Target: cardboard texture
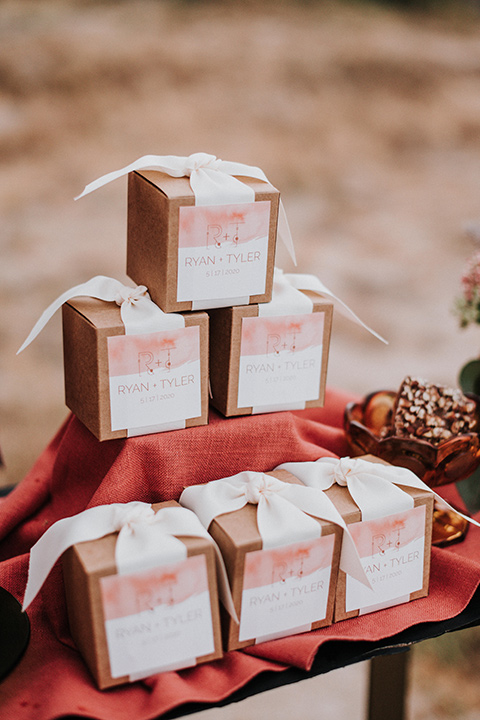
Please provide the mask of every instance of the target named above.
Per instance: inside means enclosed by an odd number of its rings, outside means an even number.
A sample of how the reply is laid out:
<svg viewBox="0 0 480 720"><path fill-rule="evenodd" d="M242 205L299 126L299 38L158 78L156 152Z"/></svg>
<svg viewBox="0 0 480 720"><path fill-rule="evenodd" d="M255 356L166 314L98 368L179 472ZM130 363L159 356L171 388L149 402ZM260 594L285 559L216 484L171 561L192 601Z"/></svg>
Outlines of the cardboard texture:
<svg viewBox="0 0 480 720"><path fill-rule="evenodd" d="M225 416L247 415L252 414L252 407L238 407L238 398L242 323L244 318L259 317L259 304L255 305L216 309L208 311L210 322L210 370L211 404ZM319 397L305 402L305 408L320 407L324 405L326 381L331 333L333 314L333 303L314 292L303 291L313 302L313 313L324 313L324 322ZM280 390L279 404L283 402ZM268 411L274 411L273 407Z"/></svg>
<svg viewBox="0 0 480 720"><path fill-rule="evenodd" d="M121 318L120 309L116 304L86 297L79 297L71 300L62 306L65 380L65 398L67 406L100 441L127 437L127 429L112 430L108 360L108 338L126 334ZM198 326L200 335L201 401L201 415L185 420L186 427L208 424L208 315L203 312L185 313L185 327Z"/></svg>
<svg viewBox="0 0 480 720"><path fill-rule="evenodd" d="M214 519L210 525L209 532L220 547L226 566L235 607L238 617L241 617L246 559L249 553L262 550L262 542L258 529L256 520L257 506L248 504L240 510L224 514ZM329 626L333 622L334 600L340 555L342 531L340 527L319 519L317 520L322 528L322 538L334 534L334 544L326 613L325 618L312 624L312 629ZM239 626L222 607L221 615L224 649L228 651L255 644L255 638L239 641ZM301 484L294 476L283 469L267 473L285 482ZM284 568L287 575L294 571L294 567ZM265 577L265 585L271 584L271 577ZM282 636L289 635L285 631Z"/></svg>
<svg viewBox="0 0 480 720"><path fill-rule="evenodd" d="M179 263L179 220L181 208L196 205L188 178L173 178L156 170L129 173L128 182L127 252L127 274L138 284L146 285L154 302L165 312L177 312L193 310L192 299L177 299ZM274 263L276 243L279 200L280 194L272 185L252 178L239 178L243 182L255 190L255 203L267 201L270 205L270 215L268 225L268 242L265 279L265 291L249 297L249 303L269 302L272 295ZM220 301L205 305L201 307L220 307ZM244 256L239 262L246 262L248 258ZM225 301L224 306L233 304Z"/></svg>
<svg viewBox="0 0 480 720"><path fill-rule="evenodd" d="M388 606L392 606L417 599L428 595L430 571L432 529L434 498L431 492L410 488L403 486L398 486L414 499L414 508L425 506L425 532L423 570L423 583L421 589L409 594L407 599L402 595L395 601L390 602ZM351 525L361 522L361 513L358 507L351 497L347 488L335 484L325 492L341 514L347 525ZM346 611L346 589L347 579L345 574L341 569L338 575L335 606L334 621L337 622L349 618L359 616L360 609ZM378 462L384 464L389 464L378 458L368 455L361 458L373 462ZM376 558L372 556L372 568L378 557L378 553ZM392 567L393 571L399 566L395 560L395 567ZM390 542L388 537L385 542Z"/></svg>
<svg viewBox="0 0 480 720"><path fill-rule="evenodd" d="M100 578L117 574L114 556L117 532L99 539L76 544L67 550L62 559L67 606L70 628L73 640L84 659L100 690L129 682L129 676L113 678L111 673L100 584ZM220 622L215 561L215 552L212 544L203 537L179 537L186 547L188 557L204 554L206 559L215 651L196 659L197 664L219 659L222 655ZM155 512L164 507L179 506L174 500L152 505Z"/></svg>

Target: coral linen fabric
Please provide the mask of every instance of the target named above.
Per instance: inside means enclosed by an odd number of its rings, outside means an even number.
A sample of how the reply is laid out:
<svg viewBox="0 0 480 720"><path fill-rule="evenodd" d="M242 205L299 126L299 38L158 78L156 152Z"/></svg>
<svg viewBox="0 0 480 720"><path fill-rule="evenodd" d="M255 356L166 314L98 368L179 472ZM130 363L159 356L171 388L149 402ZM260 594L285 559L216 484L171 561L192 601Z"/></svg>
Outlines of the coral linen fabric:
<svg viewBox="0 0 480 720"><path fill-rule="evenodd" d="M147 436L99 443L74 416L70 416L24 480L0 504L0 584L21 601L26 583L29 549L53 522L95 505L136 500L152 503L179 497L183 487L225 477L244 470L269 471L282 462L314 460L323 455L348 455L343 430L343 409L350 397L338 391L328 390L325 408L227 419L211 411L209 426ZM42 590L28 610L32 634L28 649L16 669L0 685L0 716L8 720L51 720L70 714L106 720L150 720L187 702L213 702L222 700L263 671L281 672L290 666L309 669L321 645L330 640L379 640L421 622L445 620L464 610L480 581L480 529L472 527L463 543L447 550L433 549L430 596L414 602L336 624L332 627L226 654L222 660L182 671L160 674L143 681L102 692L98 691L71 639L68 628L60 562L54 567ZM448 486L449 500L458 506L462 505L454 488Z"/></svg>

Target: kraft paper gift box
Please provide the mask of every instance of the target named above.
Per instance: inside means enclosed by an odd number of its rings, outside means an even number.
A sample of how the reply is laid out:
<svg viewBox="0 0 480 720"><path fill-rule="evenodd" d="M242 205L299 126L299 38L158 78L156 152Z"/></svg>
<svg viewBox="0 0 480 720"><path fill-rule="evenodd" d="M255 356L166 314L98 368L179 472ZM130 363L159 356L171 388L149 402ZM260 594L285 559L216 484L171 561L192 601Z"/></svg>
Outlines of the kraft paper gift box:
<svg viewBox="0 0 480 720"><path fill-rule="evenodd" d="M81 297L70 300L63 305L63 327L66 404L72 411L100 441L184 427L191 427L208 424L208 315L202 311L184 314L185 328L161 331L138 336L126 336L118 305L91 298Z"/></svg>
<svg viewBox="0 0 480 720"><path fill-rule="evenodd" d="M337 524L338 515L327 499L327 510L323 513L315 508L318 502L324 503L326 498L318 490L294 504L282 498L283 510L276 507L273 520L275 539L268 538L259 513L265 513L265 507L257 509L252 498L234 511L225 510L224 497L244 493L269 493L269 483L274 483L273 492L282 491L282 486L295 486L299 491L312 488L302 488L300 482L288 472L280 470L269 473L246 472L201 486L188 487L182 494L179 502L196 512L222 552L228 574L237 620L227 613L222 613L222 625L225 650L229 651L272 639L327 626L332 624L336 583L340 558L342 528ZM295 527L296 539L288 536L292 523ZM302 513L299 508L303 502L309 509ZM269 504L278 500L270 495ZM277 512L284 513L281 521ZM307 531L301 526L307 522Z"/></svg>
<svg viewBox="0 0 480 720"><path fill-rule="evenodd" d="M334 617L336 622L407 602L427 596L429 585L434 494L419 478L404 468L395 467L373 456L358 458L343 458L339 461L329 458L322 458L315 463L286 463L279 467L286 469L311 487L325 487L324 491L346 522L357 548L365 572L371 584L371 590L340 570L337 585ZM370 486L372 493L367 501L362 498L366 486ZM315 466L321 466L322 480L315 476ZM385 493L393 486L393 496L386 500ZM342 478L343 486L332 480L334 475ZM390 476L383 474L390 471Z"/></svg>
<svg viewBox="0 0 480 720"><path fill-rule="evenodd" d="M56 299L42 314L18 352L22 351L34 340L58 309L62 307L66 404L100 441L154 433L208 424L208 316L202 312L179 314L162 312L152 301L145 286L129 287L112 278L97 275L88 281L69 289Z"/></svg>
<svg viewBox="0 0 480 720"><path fill-rule="evenodd" d="M104 689L162 672L180 669L220 658L222 654L216 568L216 547L194 514L172 501L151 506L145 503L132 503L95 507L55 524L47 531L52 548L52 535L56 535L58 553L63 551L62 562L69 623L72 637L99 688ZM40 538L30 557L29 584L37 578L36 587L27 587L23 609L30 604L56 559ZM47 562L41 575L39 569L41 562ZM95 538L81 541L85 537Z"/></svg>
<svg viewBox="0 0 480 720"><path fill-rule="evenodd" d="M299 291L291 287L292 305L281 303L278 314L264 314L275 302L278 285L275 281L272 303L210 310L210 370L211 404L225 416L243 415L323 406L324 400L333 313L333 302L310 290ZM295 309L295 299L299 296L307 301L300 315Z"/></svg>
<svg viewBox="0 0 480 720"><path fill-rule="evenodd" d="M147 285L152 298L166 313L215 307L266 302L271 300L279 202L279 193L271 184L245 176L240 181L254 192L254 202L240 203L195 205L195 198L188 179L184 177L173 178L163 172L149 171L130 173L128 180L127 273L135 282Z"/></svg>

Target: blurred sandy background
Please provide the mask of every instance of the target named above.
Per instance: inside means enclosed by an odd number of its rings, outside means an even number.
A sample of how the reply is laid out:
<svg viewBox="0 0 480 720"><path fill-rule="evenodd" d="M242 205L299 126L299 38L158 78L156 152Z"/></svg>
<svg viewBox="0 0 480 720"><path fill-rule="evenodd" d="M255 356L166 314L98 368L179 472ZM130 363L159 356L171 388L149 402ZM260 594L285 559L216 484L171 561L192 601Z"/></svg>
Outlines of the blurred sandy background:
<svg viewBox="0 0 480 720"><path fill-rule="evenodd" d="M118 181L77 202L72 201L86 183L145 154L187 154L200 151L262 167L273 184L281 190L295 240L299 272L313 272L391 343L387 347L341 317L334 320L328 383L362 394L381 388L397 388L406 374L416 374L433 381L456 385L459 366L480 352L480 328L460 330L451 310L464 264L475 245L467 230L480 228L480 17L473 2L458 1L426 13L387 4L332 2L220 3L148 1L0 0L0 344L0 443L6 465L5 482L18 482L64 419L61 331L59 315L21 356L14 355L43 309L64 290L99 273L125 279L126 181ZM439 681L436 701L416 699L414 718L478 718L480 702L471 685L462 686L463 670L451 682ZM287 271L295 270L282 249L277 263Z"/></svg>

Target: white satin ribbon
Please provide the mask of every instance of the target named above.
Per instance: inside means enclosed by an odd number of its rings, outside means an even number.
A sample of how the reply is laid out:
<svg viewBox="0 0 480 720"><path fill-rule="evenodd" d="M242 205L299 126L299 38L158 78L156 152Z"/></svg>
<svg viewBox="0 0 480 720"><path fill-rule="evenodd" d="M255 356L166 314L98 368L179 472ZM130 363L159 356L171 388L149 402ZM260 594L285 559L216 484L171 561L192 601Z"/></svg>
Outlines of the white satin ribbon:
<svg viewBox="0 0 480 720"><path fill-rule="evenodd" d="M21 352L35 339L55 313L67 301L78 296L86 296L110 302L115 302L120 306L121 318L124 325L126 335L145 334L165 330L178 329L186 326L183 316L177 313L164 313L150 298L146 286L129 287L112 278L103 276L97 276L84 283L77 285L63 293L43 312L26 339L17 352L17 356Z"/></svg>
<svg viewBox="0 0 480 720"><path fill-rule="evenodd" d="M336 483L347 488L352 498L361 511L363 521L376 519L410 509L414 506L413 498L397 486L404 486L430 492L441 505L453 510L447 502L407 468L370 462L360 458L344 458L321 457L317 461L285 463L275 468L286 470L302 481L306 486L322 490L326 490ZM471 523L480 527L480 523L454 510Z"/></svg>
<svg viewBox="0 0 480 720"><path fill-rule="evenodd" d="M329 290L318 277L308 274L283 274L283 281L287 281L292 287L298 290L306 290L330 297L334 303L335 308L344 316L362 327L383 343L388 344L388 341L367 325L338 297Z"/></svg>
<svg viewBox="0 0 480 720"><path fill-rule="evenodd" d="M370 588L370 584L361 565L357 551L345 522L327 496L316 489L284 482L272 476L260 472L246 471L233 476L210 482L206 484L187 487L183 492L179 500L180 504L193 510L207 530L215 517L241 509L248 503L257 504L257 523L263 549L269 549L321 537L321 526L314 518L319 518L340 526L344 532L340 567L347 573Z"/></svg>
<svg viewBox="0 0 480 720"><path fill-rule="evenodd" d="M295 275L287 276L279 268L275 268L274 272L272 298L270 302L258 304L258 317L276 317L290 315L310 314L313 310L313 303L308 296L303 293L292 284L287 277L295 277Z"/></svg>
<svg viewBox="0 0 480 720"><path fill-rule="evenodd" d="M76 200L131 172L145 170L160 171L174 177L189 177L190 185L194 194L196 205L222 205L234 203L249 203L255 201L255 191L234 176L254 178L267 183L269 182L264 172L258 167L236 162L223 161L208 153L195 153L189 156L167 156L147 155L120 169L109 173L88 184ZM296 265L295 253L291 234L283 205L280 200L278 224L278 233L285 245L295 265Z"/></svg>
<svg viewBox="0 0 480 720"><path fill-rule="evenodd" d="M51 526L31 549L28 577L23 604L23 612L31 604L56 562L67 549L77 543L99 539L111 533L118 532L115 548L115 561L119 575L133 573L182 561L187 557L187 548L176 536L203 537L214 545L216 554L220 598L234 619L236 615L230 592L224 564L218 548L193 512L181 507L165 507L155 512L149 503L132 502L124 504L112 504L93 507L71 517L64 518Z"/></svg>

